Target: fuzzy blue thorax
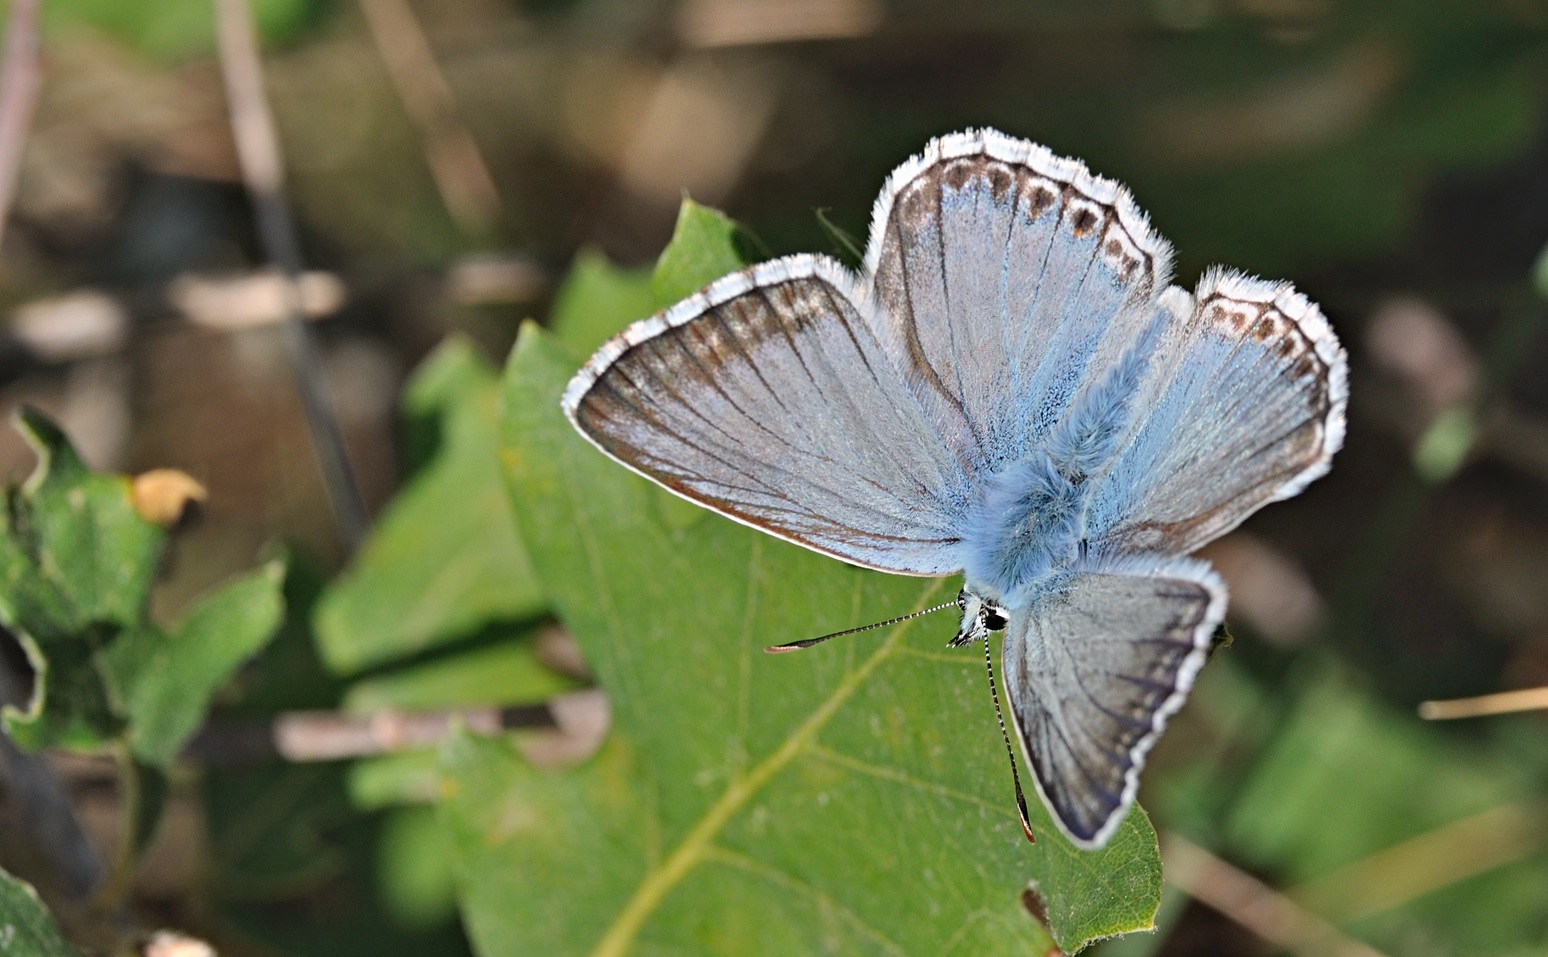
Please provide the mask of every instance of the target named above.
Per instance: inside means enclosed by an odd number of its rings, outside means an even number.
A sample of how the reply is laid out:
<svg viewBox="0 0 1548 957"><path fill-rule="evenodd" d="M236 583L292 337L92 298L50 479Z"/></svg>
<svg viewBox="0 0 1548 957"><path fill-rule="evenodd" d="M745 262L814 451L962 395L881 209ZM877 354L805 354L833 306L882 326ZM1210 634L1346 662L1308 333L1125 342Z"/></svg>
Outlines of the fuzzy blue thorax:
<svg viewBox="0 0 1548 957"><path fill-rule="evenodd" d="M1160 313L1143 335L1099 382L1076 397L1039 449L1022 459L1006 464L985 479L968 514L963 541L966 590L1012 608L1028 606L1049 577L1072 565L1084 552L1087 509L1131 416L1130 402L1148 365L1150 353L1166 317Z"/></svg>

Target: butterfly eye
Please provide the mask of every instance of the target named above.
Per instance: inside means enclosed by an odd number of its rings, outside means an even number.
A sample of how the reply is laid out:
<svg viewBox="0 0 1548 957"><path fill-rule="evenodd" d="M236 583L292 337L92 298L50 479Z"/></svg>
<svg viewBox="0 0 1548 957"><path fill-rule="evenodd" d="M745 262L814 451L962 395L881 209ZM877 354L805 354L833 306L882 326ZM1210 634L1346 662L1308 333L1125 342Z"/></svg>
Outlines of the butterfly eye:
<svg viewBox="0 0 1548 957"><path fill-rule="evenodd" d="M986 606L983 614L982 623L984 628L990 631L1001 631L1007 626L1007 620L1002 611L994 606Z"/></svg>

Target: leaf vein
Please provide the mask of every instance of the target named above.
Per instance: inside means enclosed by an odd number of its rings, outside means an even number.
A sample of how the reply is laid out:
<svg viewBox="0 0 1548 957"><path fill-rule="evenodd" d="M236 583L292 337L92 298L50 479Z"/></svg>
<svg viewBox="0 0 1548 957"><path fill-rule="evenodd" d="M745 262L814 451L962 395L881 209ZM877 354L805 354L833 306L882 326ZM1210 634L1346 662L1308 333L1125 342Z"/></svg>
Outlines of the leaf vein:
<svg viewBox="0 0 1548 957"><path fill-rule="evenodd" d="M840 681L828 697L775 750L745 773L730 780L724 792L671 852L660 863L649 870L599 940L592 952L593 957L624 957L645 922L665 898L704 857L712 838L782 769L811 746L817 734L881 664L894 654L913 620L894 627L871 655ZM940 587L940 580L933 580L915 605L922 610Z"/></svg>

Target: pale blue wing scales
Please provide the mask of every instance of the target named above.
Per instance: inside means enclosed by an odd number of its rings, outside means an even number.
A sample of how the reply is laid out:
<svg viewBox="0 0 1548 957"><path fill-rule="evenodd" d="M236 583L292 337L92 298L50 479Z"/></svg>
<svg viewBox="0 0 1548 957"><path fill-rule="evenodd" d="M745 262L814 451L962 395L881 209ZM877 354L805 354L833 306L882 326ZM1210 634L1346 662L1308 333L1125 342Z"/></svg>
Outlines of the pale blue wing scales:
<svg viewBox="0 0 1548 957"><path fill-rule="evenodd" d="M1028 607L1009 610L1003 658L1009 707L1039 793L1064 834L1083 848L1104 847L1134 801L1144 760L1171 716L1181 707L1204 660L1214 631L1224 616L1226 588L1206 564L1193 559L1132 556L1068 572Z"/></svg>
<svg viewBox="0 0 1548 957"><path fill-rule="evenodd" d="M605 344L572 381L564 397L564 410L581 433L614 459L681 495L751 526L847 561L897 573L937 576L961 567L956 545L968 480L958 460L937 435L864 317L868 307L845 269L822 257L800 256L774 261L725 278L668 311L636 324Z"/></svg>
<svg viewBox="0 0 1548 957"><path fill-rule="evenodd" d="M1086 532L1093 543L1110 550L1188 553L1231 529L1263 505L1295 495L1311 481L1325 473L1344 436L1348 365L1342 348L1321 312L1286 283L1272 283L1214 270L1201 279L1195 298L1174 287L1160 301L1175 317L1153 356L1148 375L1130 408L1140 411L1094 495Z"/></svg>
<svg viewBox="0 0 1548 957"><path fill-rule="evenodd" d="M1071 402L1089 369L1106 368L1139 336L1153 314L1153 295L1169 269L1170 251L1119 184L1090 174L1080 162L1057 157L1042 147L988 130L941 137L891 175L876 204L866 262L884 326L878 331L945 440L974 471L1024 457L1043 439Z"/></svg>

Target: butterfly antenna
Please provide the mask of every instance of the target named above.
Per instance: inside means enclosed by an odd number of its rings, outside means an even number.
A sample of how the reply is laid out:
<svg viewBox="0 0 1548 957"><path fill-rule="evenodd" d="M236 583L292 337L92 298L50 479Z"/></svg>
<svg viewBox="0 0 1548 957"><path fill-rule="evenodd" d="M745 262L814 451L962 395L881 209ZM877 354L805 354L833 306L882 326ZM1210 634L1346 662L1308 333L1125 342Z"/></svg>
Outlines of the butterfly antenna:
<svg viewBox="0 0 1548 957"><path fill-rule="evenodd" d="M954 600L933 607L902 616L837 632L819 637L779 645L767 646L764 650L768 653L781 653L805 649L832 639L873 629L887 627L953 607L958 607L958 602Z"/></svg>
<svg viewBox="0 0 1548 957"><path fill-rule="evenodd" d="M991 643L986 633L984 640L986 667L991 695L994 705L997 719L1010 763L1017 806L1025 836L1030 843L1037 843L1030 825L1027 807L1019 777L1019 773L998 697L996 684L992 668Z"/></svg>

